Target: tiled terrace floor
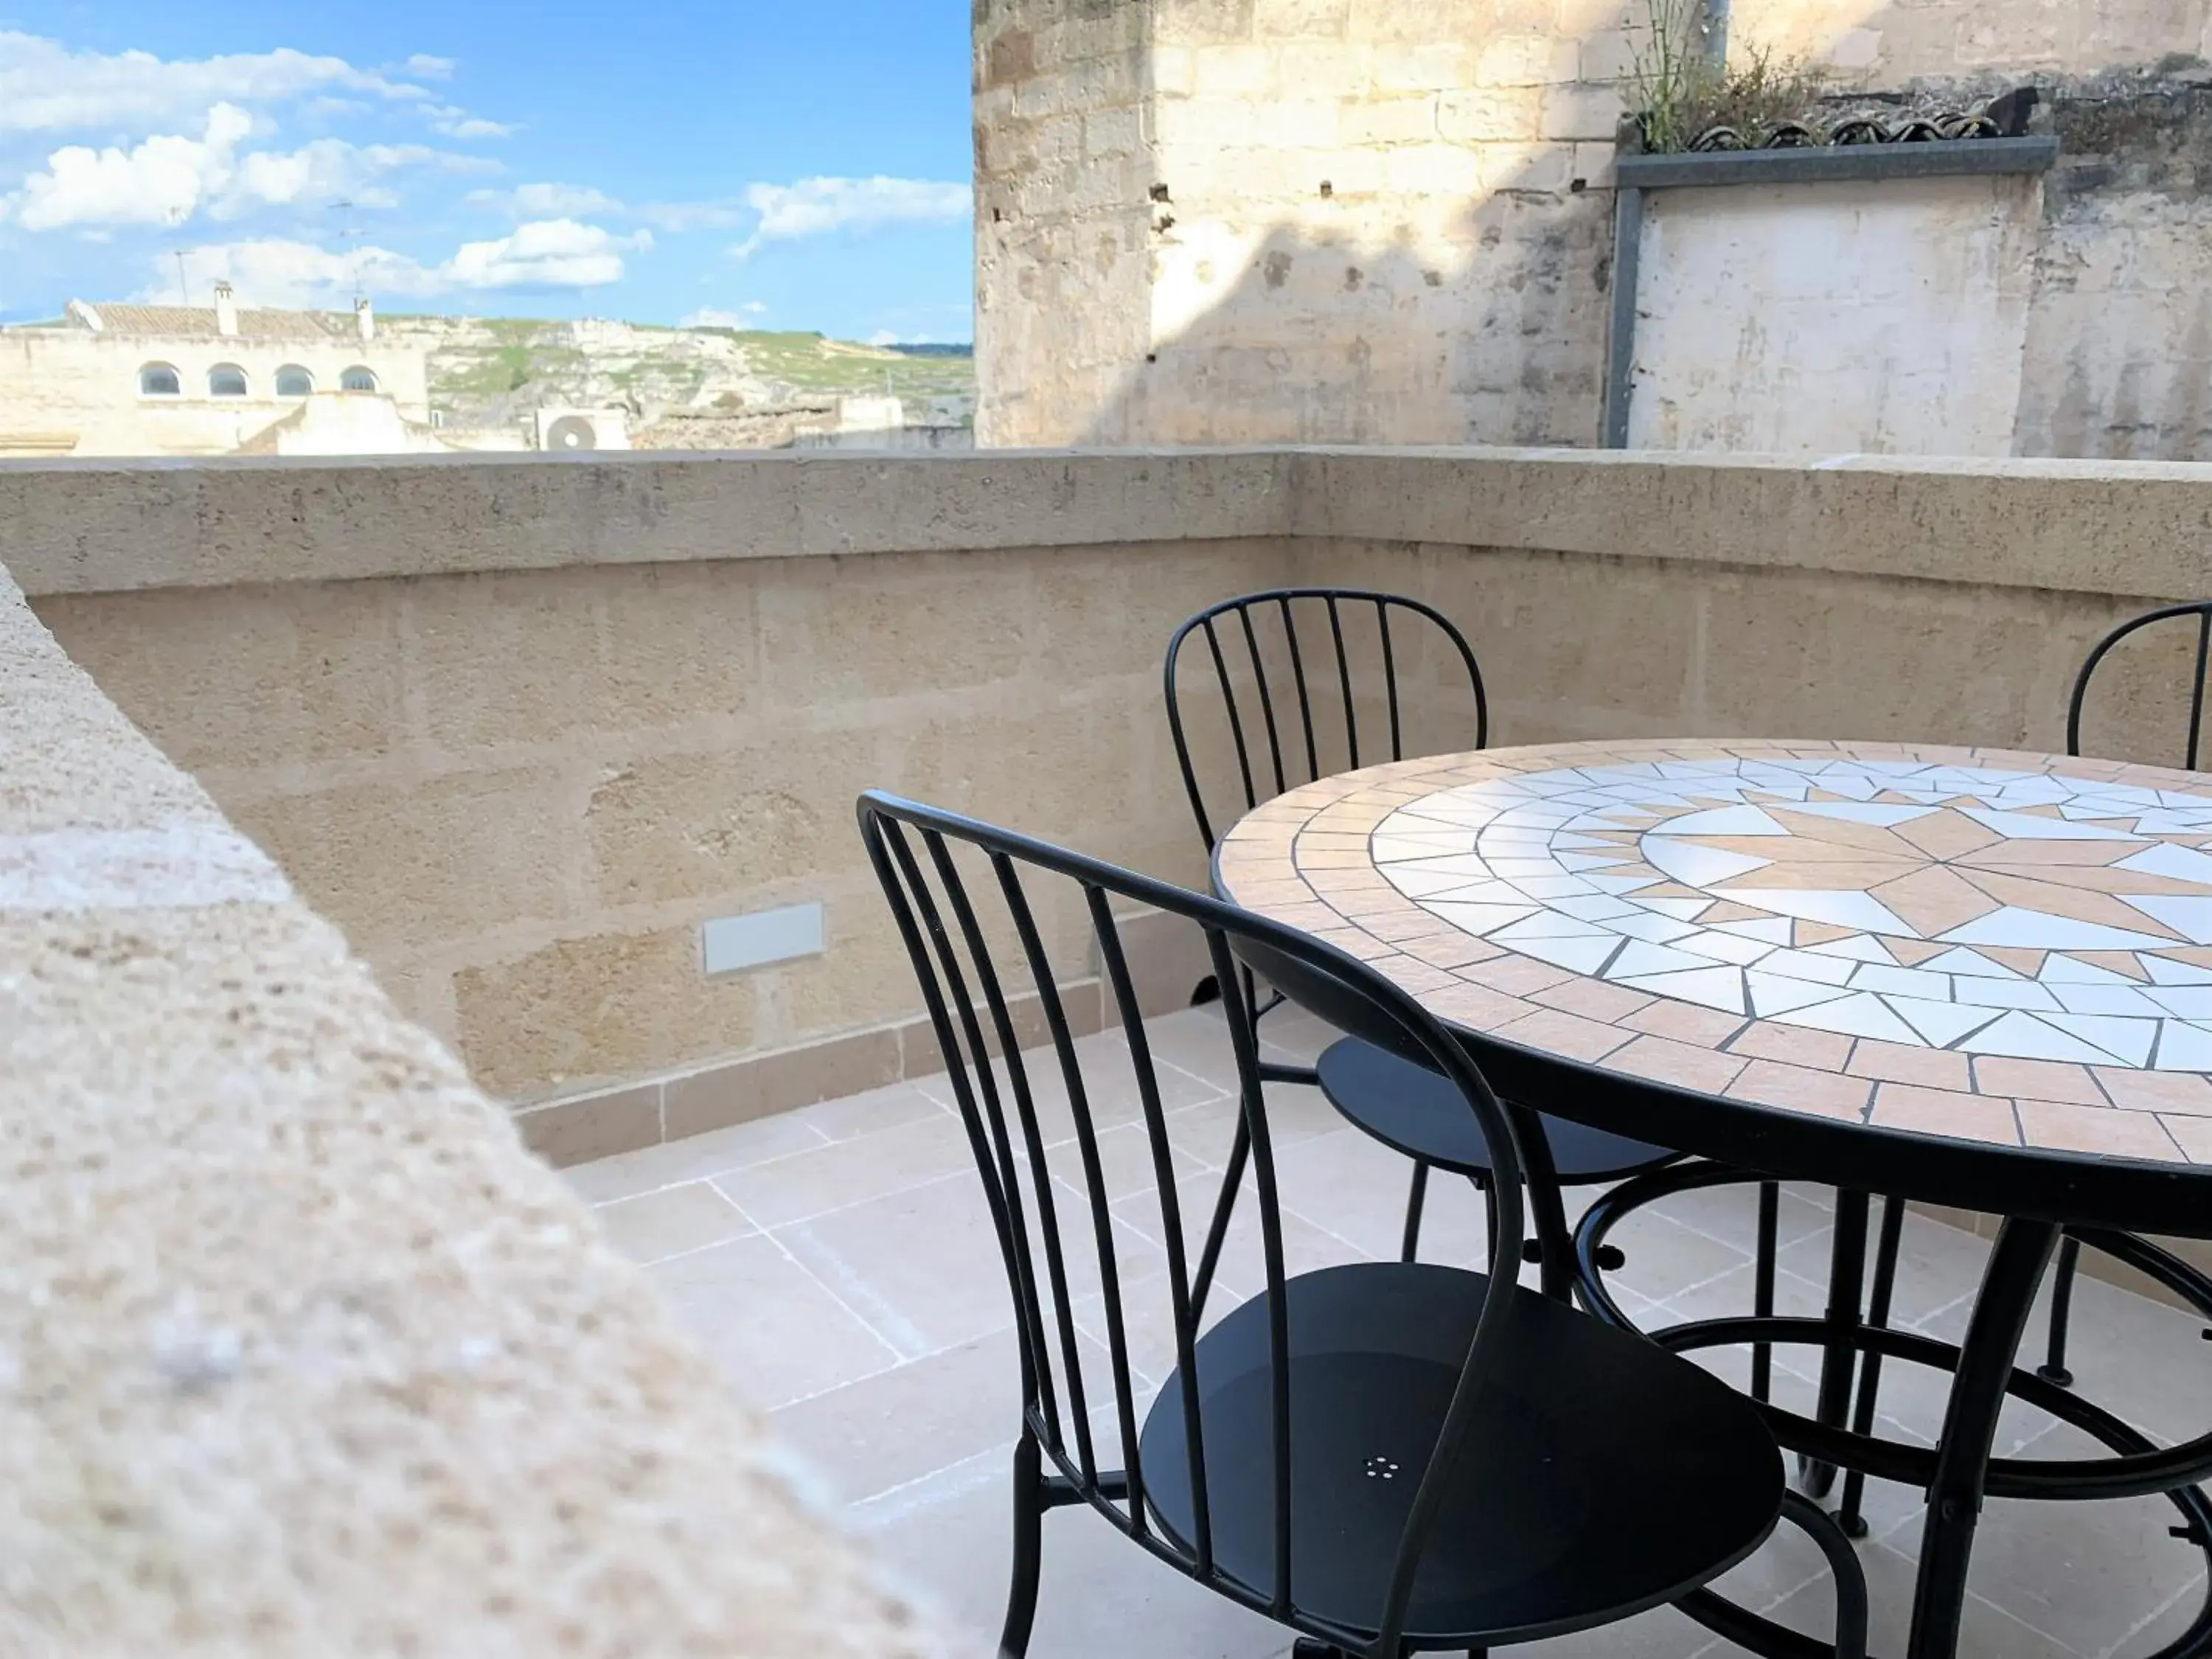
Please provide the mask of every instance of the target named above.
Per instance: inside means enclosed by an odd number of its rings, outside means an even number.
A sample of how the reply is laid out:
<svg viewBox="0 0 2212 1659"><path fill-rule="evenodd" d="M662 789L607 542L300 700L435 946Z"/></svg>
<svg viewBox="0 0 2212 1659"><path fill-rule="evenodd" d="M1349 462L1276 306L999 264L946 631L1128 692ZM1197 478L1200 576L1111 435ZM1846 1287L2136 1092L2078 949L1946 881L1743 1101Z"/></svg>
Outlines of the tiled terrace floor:
<svg viewBox="0 0 2212 1659"><path fill-rule="evenodd" d="M748 1399L814 1467L824 1496L894 1573L950 1621L969 1654L994 1651L1008 1563L1007 1468L1018 1391L1007 1291L963 1137L939 1079L925 1079L570 1170L616 1244L644 1263ZM2204 1595L2202 1554L2166 1535L2175 1513L2160 1499L2059 1506L1991 1503L1980 1533L1963 1650L1978 1659L2090 1659L2151 1653L2185 1626ZM1030 1652L1039 1659L1176 1655L1198 1659L1264 1659L1288 1648L1287 1633L1181 1580L1085 1511L1047 1519L1042 1603ZM1408 1172L1403 1161L1341 1122L1312 1090L1282 1089L1271 1103L1295 1268L1395 1254ZM2085 1278L2076 1299L2077 1387L2165 1442L2197 1433L2212 1419L2212 1350L2179 1313ZM1623 1305L1646 1324L1750 1310L1751 1198L1747 1190L1692 1194L1624 1225ZM1917 1215L1909 1223L1897 1294L1898 1322L1949 1337L1962 1329L1986 1244ZM1873 1535L1862 1547L1875 1605L1875 1652L1901 1652L1921 1512L1917 1492L1876 1484L1868 1500ZM1814 1553L1789 1528L1722 1585L1748 1606L1825 1637L1828 1597ZM1171 1108L1212 1116L1225 1150L1227 1091L1213 1014L1196 1010L1150 1025ZM1661 1659L1734 1652L1670 1609L1608 1630L1516 1650L1545 1659L1604 1655ZM1827 1250L1828 1195L1812 1188L1789 1194L1783 1213L1784 1310L1817 1311ZM1431 1192L1425 1259L1480 1263L1480 1212L1472 1193L1448 1185ZM1892 1432L1930 1440L1943 1402L1934 1375L1892 1366L1881 1395ZM2000 1431L2000 1451L2032 1457L2086 1455L2092 1442L2038 1412L2014 1405ZM1268 1018L1271 1042L1308 1058L1322 1030L1288 1009ZM1810 1354L1784 1352L1778 1396L1809 1404ZM1723 1352L1711 1363L1741 1380L1742 1355Z"/></svg>

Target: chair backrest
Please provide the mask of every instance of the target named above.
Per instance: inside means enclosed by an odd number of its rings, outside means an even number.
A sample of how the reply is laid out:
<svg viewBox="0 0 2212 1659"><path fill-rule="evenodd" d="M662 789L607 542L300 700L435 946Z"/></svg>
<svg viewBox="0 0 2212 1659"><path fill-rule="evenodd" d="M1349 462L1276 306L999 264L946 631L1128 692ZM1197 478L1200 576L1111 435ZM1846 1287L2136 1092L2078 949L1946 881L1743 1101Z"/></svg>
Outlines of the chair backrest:
<svg viewBox="0 0 2212 1659"><path fill-rule="evenodd" d="M1421 601L1379 592L1343 588L1288 587L1251 592L1218 603L1188 619L1176 629L1166 650L1164 687L1169 720L1185 786L1203 839L1210 851L1227 820L1298 784L1359 767L1407 757L1409 722L1443 696L1457 700L1462 676L1472 701L1471 720L1452 720L1456 747L1484 748L1487 740L1487 697L1476 659L1462 634L1446 617ZM1211 814L1194 750L1200 714L1185 705L1195 686L1218 696L1241 782L1241 806L1217 790L1224 823ZM1187 679L1179 673L1182 656L1204 644L1200 669Z"/></svg>
<svg viewBox="0 0 2212 1659"><path fill-rule="evenodd" d="M1519 1160L1506 1114L1455 1040L1407 994L1352 957L1296 931L1177 887L934 808L871 791L858 802L862 836L915 972L981 1183L1016 1312L1025 1429L1072 1490L1152 1552L1230 1597L1295 1626L1303 1618L1291 1547L1291 1392L1282 1204L1255 1046L1241 1004L1237 958L1251 957L1277 981L1310 990L1339 1023L1419 1060L1457 1085L1492 1151L1494 1261L1517 1263L1523 1231ZM1226 1574L1214 1557L1212 1495L1194 1356L1211 1288L1190 1270L1207 1208L1224 1226L1235 1189L1218 1171L1237 1123L1247 1130L1258 1237L1240 1242L1249 1268L1224 1265L1212 1312L1225 1313L1231 1271L1268 1301L1273 1566L1269 1583ZM1230 1008L1178 1016L1181 1042L1200 1021L1233 1064L1237 1094L1202 1104L1169 1097L1163 1083L1192 1077L1155 1059L1115 913L1135 904L1182 920L1202 939ZM1392 1653L1450 1469L1517 1291L1509 1267L1486 1300L1437 1441L1400 1539L1376 1653ZM1163 1378L1180 1375L1178 1454L1192 1537L1167 1536L1148 1501L1139 1443L1142 1377Z"/></svg>
<svg viewBox="0 0 2212 1659"><path fill-rule="evenodd" d="M2212 599L2164 606L2129 620L2106 635L2089 653L2076 677L2068 708L2067 753L2080 756L2084 704L2094 677L2117 645L2141 630L2166 621L2193 617L2196 621L2196 643L2185 743L2181 764L2188 769L2199 769L2200 740L2203 735L2208 664L2212 658ZM2156 763L2168 763L2161 756Z"/></svg>

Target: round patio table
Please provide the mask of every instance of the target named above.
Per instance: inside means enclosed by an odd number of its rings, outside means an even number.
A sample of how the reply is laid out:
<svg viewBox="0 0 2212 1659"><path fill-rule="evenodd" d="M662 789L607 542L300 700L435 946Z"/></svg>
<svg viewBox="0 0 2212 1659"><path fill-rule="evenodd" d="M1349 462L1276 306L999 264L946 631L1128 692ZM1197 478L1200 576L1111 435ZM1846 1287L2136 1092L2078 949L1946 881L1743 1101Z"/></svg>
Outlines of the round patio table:
<svg viewBox="0 0 2212 1659"><path fill-rule="evenodd" d="M2136 1233L2212 1236L2212 779L2191 773L2032 753L1899 744L1655 739L1494 750L1378 765L1292 789L1249 812L1218 845L1213 879L1231 901L1339 945L1398 983L1455 1029L1503 1098L1759 1174L2004 1217L1961 1344L1858 1325L1856 1300L1823 1320L1723 1320L1654 1335L1676 1346L1771 1340L1841 1344L1956 1372L1937 1448L1907 1448L1766 1407L1784 1445L1929 1492L1909 1650L1913 1659L1954 1653L1975 1523L1984 1495L2081 1499L2166 1492L2202 1544L2212 1517L2194 1485L2212 1472L2212 1436L2162 1449L2077 1395L2013 1365L2035 1291L2064 1230L2123 1255ZM1991 1458L1996 1418L2008 1391L2088 1430L2118 1455L2068 1463ZM2212 1607L2165 1654L2212 1651ZM2177 1285L2203 1300L2212 1280Z"/></svg>

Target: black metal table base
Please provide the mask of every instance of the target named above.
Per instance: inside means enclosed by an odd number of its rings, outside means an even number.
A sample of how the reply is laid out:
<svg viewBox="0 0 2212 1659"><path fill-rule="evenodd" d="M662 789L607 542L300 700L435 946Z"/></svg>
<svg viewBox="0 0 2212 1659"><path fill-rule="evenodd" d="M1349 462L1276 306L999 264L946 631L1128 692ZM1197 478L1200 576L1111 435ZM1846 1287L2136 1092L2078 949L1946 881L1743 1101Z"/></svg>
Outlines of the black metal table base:
<svg viewBox="0 0 2212 1659"><path fill-rule="evenodd" d="M1906 1659L1948 1659L1955 1653L1974 1536L1985 1497L2076 1502L2162 1494L2180 1511L2174 1534L2212 1557L2212 1505L2197 1484L2212 1474L2212 1434L2162 1449L2112 1412L2015 1362L2037 1289L2063 1237L2128 1261L2212 1318L2212 1279L2138 1237L2088 1228L2063 1232L2056 1223L2014 1218L2003 1222L1961 1343L1886 1328L1890 1285L1878 1276L1872 1304L1861 1312L1869 1202L1863 1194L1844 1194L1839 1205L1828 1309L1820 1318L1778 1316L1767 1311L1638 1333L1674 1352L1750 1344L1759 1376L1773 1346L1812 1346L1824 1351L1815 1418L1779 1408L1757 1390L1759 1406L1780 1444L1799 1454L1807 1491L1819 1497L1845 1471L1844 1522L1856 1516L1858 1490L1868 1477L1916 1486L1929 1495ZM1635 1209L1681 1192L1759 1179L1724 1165L1689 1162L1638 1177L1603 1194L1588 1210L1575 1237L1576 1296L1594 1317L1637 1331L1607 1290L1598 1257L1610 1231ZM1954 1378L1938 1447L1910 1445L1874 1436L1874 1383L1883 1359L1948 1371ZM1997 1458L1992 1455L1996 1421L2007 1397L2017 1398L2088 1434L2114 1452L2112 1457L2063 1461ZM1804 1659L1829 1649L1726 1605L1718 1622L1686 1606L1707 1627L1770 1659ZM2185 1632L2147 1659L2203 1659L2212 1655L2212 1588ZM1883 1217L1886 1234L1901 1220L1901 1206L1892 1204Z"/></svg>

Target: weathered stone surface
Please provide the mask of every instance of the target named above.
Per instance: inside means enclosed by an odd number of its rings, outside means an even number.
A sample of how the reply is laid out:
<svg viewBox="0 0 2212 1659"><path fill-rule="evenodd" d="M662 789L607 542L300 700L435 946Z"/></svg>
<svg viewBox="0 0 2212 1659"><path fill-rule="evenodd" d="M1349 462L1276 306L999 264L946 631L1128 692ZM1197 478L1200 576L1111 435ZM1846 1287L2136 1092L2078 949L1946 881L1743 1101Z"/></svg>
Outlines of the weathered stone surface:
<svg viewBox="0 0 2212 1659"><path fill-rule="evenodd" d="M587 1216L429 1036L400 1020L333 930L291 897L282 878L67 660L0 572L0 1346L10 1358L0 1404L0 1650L61 1656L632 1654L921 1655L930 1643L792 1498L771 1448L639 1275L603 1245Z"/></svg>

